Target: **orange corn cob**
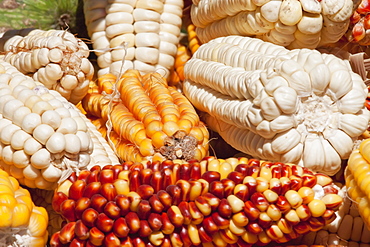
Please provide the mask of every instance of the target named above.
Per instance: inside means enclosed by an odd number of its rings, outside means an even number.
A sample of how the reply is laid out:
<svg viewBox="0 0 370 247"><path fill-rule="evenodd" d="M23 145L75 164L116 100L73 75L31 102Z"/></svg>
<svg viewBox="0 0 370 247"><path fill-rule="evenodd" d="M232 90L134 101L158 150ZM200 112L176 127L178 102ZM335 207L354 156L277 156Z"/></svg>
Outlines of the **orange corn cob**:
<svg viewBox="0 0 370 247"><path fill-rule="evenodd" d="M244 158L229 158L224 160L208 157L200 161L166 160L162 162L126 162L120 165L109 166L101 168L97 166L77 176L74 174L56 190L53 199L54 210L62 215L68 222L61 230L53 235L50 242L51 247L67 246L78 243L82 246L145 246L246 246L280 245L311 231L318 231L335 219L335 212L342 203L342 199L333 188L333 180L326 175L314 173L305 168L293 164L275 163Z"/></svg>
<svg viewBox="0 0 370 247"><path fill-rule="evenodd" d="M18 246L41 247L46 246L48 235L47 227L48 223L48 215L45 209L46 208L35 206L31 198L29 191L19 186L19 182L15 178L10 176L5 171L1 170L0 171L0 239L1 245L8 246Z"/></svg>
<svg viewBox="0 0 370 247"><path fill-rule="evenodd" d="M107 122L112 124L112 131L107 134L107 138L113 142L121 160L141 161L143 159L191 159L201 159L207 155L209 135L205 126L200 120L195 110L189 101L179 92L168 86L166 80L157 73L150 73L143 76L136 70L128 70L117 83L113 83L112 75L105 75L99 78L98 83L99 92L91 92L82 100L82 105L86 112L94 118L101 118L98 125L106 125ZM106 133L106 128L101 130Z"/></svg>
<svg viewBox="0 0 370 247"><path fill-rule="evenodd" d="M179 45L178 48L177 53L175 57L175 61L174 68L171 72L169 80L169 85L174 86L178 86L185 79L184 74L184 67L185 63L189 60L191 56L190 52L187 47L188 46L183 45Z"/></svg>
<svg viewBox="0 0 370 247"><path fill-rule="evenodd" d="M187 28L188 38L188 46L191 52L191 54L194 54L197 50L201 44L201 43L196 33L196 28L194 24L189 24Z"/></svg>

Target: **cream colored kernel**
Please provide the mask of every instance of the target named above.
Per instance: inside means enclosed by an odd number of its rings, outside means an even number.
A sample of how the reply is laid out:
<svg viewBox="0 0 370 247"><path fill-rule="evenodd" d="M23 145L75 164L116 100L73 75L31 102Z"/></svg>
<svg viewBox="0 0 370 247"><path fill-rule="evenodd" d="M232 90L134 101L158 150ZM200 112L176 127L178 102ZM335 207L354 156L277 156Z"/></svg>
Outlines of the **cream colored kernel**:
<svg viewBox="0 0 370 247"><path fill-rule="evenodd" d="M14 124L9 124L2 128L1 132L0 133L0 139L2 143L7 145L11 144L11 140L13 135L16 131L21 129L20 127Z"/></svg>
<svg viewBox="0 0 370 247"><path fill-rule="evenodd" d="M14 133L11 138L10 144L13 149L17 150L21 150L24 148L25 144L26 141L30 138L32 138L32 136L24 131L25 130L20 129L15 132Z"/></svg>
<svg viewBox="0 0 370 247"><path fill-rule="evenodd" d="M31 113L31 110L27 107L23 106L19 108L18 109L13 115L12 118L13 123L19 126L21 126L23 121L24 117Z"/></svg>
<svg viewBox="0 0 370 247"><path fill-rule="evenodd" d="M47 149L43 148L41 148L30 157L30 161L32 166L37 169L43 169L47 168L50 164L51 160L51 156L49 151Z"/></svg>
<svg viewBox="0 0 370 247"><path fill-rule="evenodd" d="M31 165L26 166L23 170L23 174L25 178L30 180L34 180L38 177L41 176L41 172L40 170L36 168Z"/></svg>
<svg viewBox="0 0 370 247"><path fill-rule="evenodd" d="M65 140L64 134L63 134L59 132L56 132L52 135L51 135L45 145L47 150L53 154L60 153L65 150L66 141Z"/></svg>
<svg viewBox="0 0 370 247"><path fill-rule="evenodd" d="M61 178L62 174L62 170L58 168L56 168L52 162L49 166L44 169L41 170L41 173L44 179L49 182L56 182Z"/></svg>
<svg viewBox="0 0 370 247"><path fill-rule="evenodd" d="M41 124L41 119L40 115L31 112L30 114L26 115L23 119L21 126L22 129L26 131L26 132L31 134L36 127Z"/></svg>
<svg viewBox="0 0 370 247"><path fill-rule="evenodd" d="M53 128L49 125L45 124L41 124L35 128L33 132L33 137L39 142L44 145L45 145L48 140L55 132Z"/></svg>
<svg viewBox="0 0 370 247"><path fill-rule="evenodd" d="M108 26L106 29L106 36L111 39L118 36L125 34L128 34L133 33L134 29L133 24L131 23L118 23Z"/></svg>
<svg viewBox="0 0 370 247"><path fill-rule="evenodd" d="M160 13L155 11L142 8L135 8L135 9L132 14L134 14L133 15L135 22L138 21L149 21L160 22L161 18L161 14Z"/></svg>

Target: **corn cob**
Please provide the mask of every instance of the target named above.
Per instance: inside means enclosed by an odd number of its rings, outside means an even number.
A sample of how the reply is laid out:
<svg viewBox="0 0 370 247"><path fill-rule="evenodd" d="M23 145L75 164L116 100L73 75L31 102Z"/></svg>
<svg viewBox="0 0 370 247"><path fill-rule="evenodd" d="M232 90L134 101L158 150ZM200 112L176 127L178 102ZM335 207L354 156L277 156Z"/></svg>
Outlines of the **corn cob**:
<svg viewBox="0 0 370 247"><path fill-rule="evenodd" d="M337 217L334 221L327 225L321 230L315 232L311 232L290 242L290 244L299 244L312 245L314 244L328 246L369 246L370 242L370 231L359 214L357 203L351 200L348 196L346 187L338 183L338 187L341 188L338 193L343 199L343 203L335 213Z"/></svg>
<svg viewBox="0 0 370 247"><path fill-rule="evenodd" d="M32 200L30 193L25 189L21 187L16 179L0 169L0 198L1 203L0 210L1 219L0 224L0 246L13 247L42 247L46 246L48 238L47 224L48 222L48 215L45 209L46 208L35 206Z"/></svg>
<svg viewBox="0 0 370 247"><path fill-rule="evenodd" d="M348 30L345 35L348 41L351 42L364 46L368 46L370 43L370 19L368 14L370 11L370 4L369 0L363 0L359 1L356 1L357 3L354 7L355 10L351 17L350 22L350 24Z"/></svg>
<svg viewBox="0 0 370 247"><path fill-rule="evenodd" d="M370 200L369 194L367 190L368 181L368 175L370 171L369 158L369 145L370 139L365 139L360 143L359 147L352 152L349 158L347 166L345 172L346 185L348 192L349 197L355 202L358 208L359 213L367 227L370 229L370 219L369 208L368 204Z"/></svg>
<svg viewBox="0 0 370 247"><path fill-rule="evenodd" d="M118 246L131 243L135 246L250 246L252 244L265 245L272 242L284 243L310 231L317 231L335 219L335 212L342 203L342 198L332 189L334 185L331 178L323 174L316 174L305 168L293 164L275 163L244 158L229 158L221 161L213 157L208 157L200 161L167 160L163 162L126 162L121 165L93 169L79 176L73 176L60 185L53 196L53 205L55 210L69 221L61 230L53 235L50 242L52 247L74 244L101 246Z"/></svg>
<svg viewBox="0 0 370 247"><path fill-rule="evenodd" d="M6 62L0 60L0 134L1 152L0 167L16 178L21 184L31 188L47 189L52 190L56 188L58 182L68 177L72 172L86 169L97 164L104 165L118 163L118 158L114 156L114 150L106 151L110 148L108 144L102 145L101 141L106 142L92 124L73 104L69 102L56 91L48 89L40 83L21 73L13 66Z"/></svg>
<svg viewBox="0 0 370 247"><path fill-rule="evenodd" d="M30 193L33 202L36 206L45 208L46 211L48 215L48 223L47 228L48 236L50 237L56 232L60 230L65 223L66 223L64 218L53 210L52 203L54 192L53 190L47 190L27 188L27 189Z"/></svg>
<svg viewBox="0 0 370 247"><path fill-rule="evenodd" d="M168 84L169 86L173 86L181 88L181 84L184 80L184 66L186 62L190 59L191 55L186 45L179 45L178 48L177 53L175 57L175 62L173 70L171 72L170 76L168 80Z"/></svg>
<svg viewBox="0 0 370 247"><path fill-rule="evenodd" d="M201 0L193 0L193 4L191 10L191 18L196 28L197 33L201 42L205 43L215 38L230 35L239 35L244 36L257 37L270 42L290 48L314 48L336 42L344 35L347 30L353 10L353 0L342 0L336 1L328 0L316 1L306 0L302 1L296 0L276 0L272 1L266 0L249 0L239 1L221 0L217 1Z"/></svg>
<svg viewBox="0 0 370 247"><path fill-rule="evenodd" d="M191 52L191 54L194 54L197 50L201 44L201 43L196 33L196 29L195 25L191 23L187 27L188 41L188 45L189 49Z"/></svg>
<svg viewBox="0 0 370 247"><path fill-rule="evenodd" d="M173 87L168 87L165 78L156 73L151 73L141 76L139 70L128 70L116 84L113 74L108 74L98 78L98 93L90 93L82 100L82 105L87 114L102 120L94 121L113 144L119 157L124 161L140 161L144 159L194 159L201 159L207 155L209 135L207 130L189 101ZM110 132L104 127L111 124Z"/></svg>
<svg viewBox="0 0 370 247"><path fill-rule="evenodd" d="M93 47L97 56L97 62L99 67L98 76L110 73L118 76L121 70L132 69L136 69L145 74L146 73L157 71L162 71L167 78L169 76L169 72L174 66L176 52L180 37L183 0L155 0L109 1L105 0L101 1L88 0L84 0L84 7L85 21L89 36L93 43Z"/></svg>
<svg viewBox="0 0 370 247"><path fill-rule="evenodd" d="M340 169L342 160L348 158L352 150L354 141L368 128L369 112L364 105L367 94L367 86L360 76L352 71L348 62L329 54L322 54L316 50L302 49L291 50L257 39L238 36L229 36L215 39L201 46L185 66L185 80L183 84L183 92L197 109L206 113L203 120L209 128L219 133L223 139L236 149L252 156L267 160L296 163L307 167L314 171L333 175Z"/></svg>
<svg viewBox="0 0 370 247"><path fill-rule="evenodd" d="M94 74L94 67L88 59L89 53L87 45L68 31L54 30L45 31L37 29L24 29L22 30L10 30L6 32L0 40L0 52L4 52L5 56L3 59L11 64L24 74L32 76L35 80L40 82L48 88L58 91L64 97L72 103L76 104L86 95L90 81Z"/></svg>

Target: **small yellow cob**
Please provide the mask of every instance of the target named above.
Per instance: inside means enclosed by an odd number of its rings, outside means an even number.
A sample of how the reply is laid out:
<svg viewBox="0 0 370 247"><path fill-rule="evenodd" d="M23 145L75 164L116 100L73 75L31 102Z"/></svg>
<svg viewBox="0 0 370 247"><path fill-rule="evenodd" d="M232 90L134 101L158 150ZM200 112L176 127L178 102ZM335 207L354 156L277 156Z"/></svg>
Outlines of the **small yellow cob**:
<svg viewBox="0 0 370 247"><path fill-rule="evenodd" d="M370 228L370 194L369 190L370 178L370 139L365 139L360 143L359 148L353 151L350 156L348 162L345 172L346 186L348 189L348 194L351 199L356 203L360 214L368 228Z"/></svg>
<svg viewBox="0 0 370 247"><path fill-rule="evenodd" d="M98 92L89 93L82 101L82 105L88 115L101 119L98 124L103 133L107 132L106 125L111 124L112 128L106 137L114 143L118 156L123 160L140 161L144 159L196 159L201 159L207 155L209 135L205 125L200 121L196 111L187 99L173 87L168 87L165 79L157 73L149 73L142 76L138 70L127 70L116 84L112 79L113 75L109 74L100 77L98 81Z"/></svg>
<svg viewBox="0 0 370 247"><path fill-rule="evenodd" d="M0 238L1 245L13 247L19 246L40 247L45 247L48 239L48 233L47 229L48 223L48 215L45 209L46 208L35 206L30 195L29 191L21 187L15 178L10 176L5 171L1 170L0 171Z"/></svg>
<svg viewBox="0 0 370 247"><path fill-rule="evenodd" d="M253 159L239 158L217 159L213 157L208 157L200 161L167 160L162 162L126 162L120 165L94 168L82 175L72 177L61 184L55 192L53 200L53 208L69 222L59 231L52 236L50 243L52 247L74 244L82 244L100 246L121 246L129 243L135 246L203 246L244 246L273 244L277 245L285 243L311 231L318 231L337 218L335 213L342 203L342 198L336 191L331 189L334 185L331 177L321 174L317 174L299 166L286 163L275 163Z"/></svg>

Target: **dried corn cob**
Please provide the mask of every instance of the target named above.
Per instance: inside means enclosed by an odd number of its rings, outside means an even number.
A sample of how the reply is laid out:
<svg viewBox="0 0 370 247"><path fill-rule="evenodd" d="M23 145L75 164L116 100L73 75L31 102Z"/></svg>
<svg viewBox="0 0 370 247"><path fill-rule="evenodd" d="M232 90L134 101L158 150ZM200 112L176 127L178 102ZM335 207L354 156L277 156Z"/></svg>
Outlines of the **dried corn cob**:
<svg viewBox="0 0 370 247"><path fill-rule="evenodd" d="M322 174L315 174L307 169L296 165L261 161L255 159L239 158L230 158L223 160L208 157L200 162L194 160L190 162L167 160L163 162L144 162L140 163L126 162L121 165L97 168L66 181L56 190L53 200L54 209L69 221L61 230L53 235L50 242L51 247L73 244L103 246L117 246L130 243L134 246L215 246L248 246L252 244L265 245L271 242L284 243L310 231L317 231L335 219L335 212L342 203L342 199L333 188L332 178Z"/></svg>
<svg viewBox="0 0 370 247"><path fill-rule="evenodd" d="M170 76L168 80L168 84L171 86L175 86L181 88L181 83L183 82L184 78L184 66L186 62L190 59L191 55L189 51L185 45L179 45L178 48L177 53L175 57L175 62L173 70L171 72Z"/></svg>
<svg viewBox="0 0 370 247"><path fill-rule="evenodd" d="M334 221L327 225L321 230L315 232L311 232L301 237L294 240L289 244L304 244L309 245L318 244L326 246L363 246L369 246L370 242L370 231L359 214L357 203L352 201L347 194L347 188L339 184L339 188L341 188L338 193L343 199L343 203L335 213L337 217Z"/></svg>
<svg viewBox="0 0 370 247"><path fill-rule="evenodd" d="M369 147L370 139L365 139L360 143L359 147L352 152L349 158L347 166L345 172L346 185L348 192L349 197L356 203L359 210L359 213L363 219L367 227L370 229L370 211L369 213L370 205L369 207L370 199L370 195L367 190L368 180L368 176L370 173L369 156L370 152Z"/></svg>
<svg viewBox="0 0 370 247"><path fill-rule="evenodd" d="M151 0L113 1L106 1L84 0L84 7L85 21L89 35L93 43L93 47L98 57L97 62L100 68L98 72L99 76L109 73L119 76L121 69L136 69L144 73L159 71L164 72L165 76L169 77L169 72L173 67L175 61L174 59L179 41L182 22L181 18L182 14L183 0Z"/></svg>
<svg viewBox="0 0 370 247"><path fill-rule="evenodd" d="M94 74L94 67L88 59L89 53L87 45L68 31L54 30L45 31L36 29L25 29L23 30L10 30L6 32L0 40L0 51L5 53L4 61L11 63L14 66L21 72L32 77L43 84L49 89L55 90L72 103L76 104L86 95L90 81Z"/></svg>
<svg viewBox="0 0 370 247"><path fill-rule="evenodd" d="M118 156L123 160L140 161L144 159L174 159L179 158L188 159L201 159L207 155L209 134L206 128L199 118L193 107L187 99L173 87L168 87L165 78L156 73L151 73L141 76L139 70L128 70L116 84L112 74L107 74L98 79L100 93L92 93L87 95L82 102L83 107L88 115L102 119L97 122L101 127L111 123L112 130L107 137L114 143ZM101 132L107 133L105 126ZM119 98L114 96L119 94Z"/></svg>
<svg viewBox="0 0 370 247"><path fill-rule="evenodd" d="M275 161L290 162L300 164L315 171L333 175L340 169L342 160L349 157L355 140L367 129L370 115L364 104L367 94L367 86L359 75L353 72L348 62L329 54L323 54L315 50L303 49L289 50L281 46L253 38L237 36L229 36L215 39L201 46L185 66L185 80L183 84L183 92L196 108L207 113L204 120L208 127L218 132L235 149L258 158Z"/></svg>
<svg viewBox="0 0 370 247"><path fill-rule="evenodd" d="M42 247L46 246L48 238L48 233L47 229L48 221L48 215L45 209L46 208L35 206L32 200L30 193L25 189L21 187L15 178L10 176L4 171L0 169L0 199L1 203L0 210L0 214L1 218L0 223L0 246L15 247L27 246L32 247Z"/></svg>
<svg viewBox="0 0 370 247"><path fill-rule="evenodd" d="M51 237L51 235L60 230L65 223L66 223L65 220L60 214L56 213L52 206L52 201L54 193L54 191L52 190L47 190L27 188L27 189L30 193L32 200L36 206L45 208L48 215L48 224L47 226L48 236Z"/></svg>
<svg viewBox="0 0 370 247"><path fill-rule="evenodd" d="M16 178L21 184L31 188L47 189L52 190L56 188L58 181L65 179L74 171L86 169L97 164L104 165L118 163L118 158L114 156L113 150L108 151L110 147L101 143L105 141L95 127L73 104L69 102L56 91L48 89L40 83L21 73L13 66L6 62L0 60L0 133L1 153L0 167Z"/></svg>
<svg viewBox="0 0 370 247"><path fill-rule="evenodd" d="M201 44L201 43L196 33L196 29L194 24L190 23L187 27L188 42L188 46L191 52L191 54L194 54L197 50Z"/></svg>
<svg viewBox="0 0 370 247"><path fill-rule="evenodd" d="M335 42L339 40L347 30L351 16L353 12L353 0L324 0L320 1L312 0L306 0L302 1L298 0L248 0L240 1L220 0L216 1L202 0L193 0L191 12L191 18L196 28L197 33L201 42L205 43L215 38L230 35L236 35L257 37L270 42L290 48L313 48Z"/></svg>
<svg viewBox="0 0 370 247"><path fill-rule="evenodd" d="M360 1L356 1L357 3L354 7L355 10L351 17L350 22L350 24L348 30L345 35L348 41L364 46L366 46L370 45L370 16L368 15L370 11L370 4L369 0L362 0Z"/></svg>

